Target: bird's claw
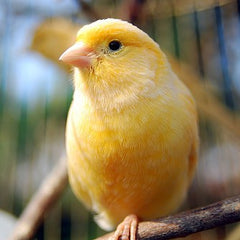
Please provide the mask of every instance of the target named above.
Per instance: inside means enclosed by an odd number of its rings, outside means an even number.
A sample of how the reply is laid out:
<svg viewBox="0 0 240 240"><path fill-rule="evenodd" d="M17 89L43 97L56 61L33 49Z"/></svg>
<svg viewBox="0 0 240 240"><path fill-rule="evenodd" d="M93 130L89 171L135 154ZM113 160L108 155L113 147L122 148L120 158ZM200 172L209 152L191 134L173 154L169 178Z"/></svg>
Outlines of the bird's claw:
<svg viewBox="0 0 240 240"><path fill-rule="evenodd" d="M138 225L138 219L136 215L128 215L118 226L114 234L109 240L136 240L137 229Z"/></svg>

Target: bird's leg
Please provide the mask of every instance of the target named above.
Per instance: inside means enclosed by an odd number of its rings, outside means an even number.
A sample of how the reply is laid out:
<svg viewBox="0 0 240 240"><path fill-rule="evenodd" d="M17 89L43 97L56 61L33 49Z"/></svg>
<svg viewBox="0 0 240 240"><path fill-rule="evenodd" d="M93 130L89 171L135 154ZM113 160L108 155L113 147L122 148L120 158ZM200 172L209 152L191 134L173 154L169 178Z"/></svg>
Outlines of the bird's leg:
<svg viewBox="0 0 240 240"><path fill-rule="evenodd" d="M138 225L138 219L136 215L128 215L117 227L116 231L115 231L113 236L109 239L112 240L136 240L136 237Z"/></svg>

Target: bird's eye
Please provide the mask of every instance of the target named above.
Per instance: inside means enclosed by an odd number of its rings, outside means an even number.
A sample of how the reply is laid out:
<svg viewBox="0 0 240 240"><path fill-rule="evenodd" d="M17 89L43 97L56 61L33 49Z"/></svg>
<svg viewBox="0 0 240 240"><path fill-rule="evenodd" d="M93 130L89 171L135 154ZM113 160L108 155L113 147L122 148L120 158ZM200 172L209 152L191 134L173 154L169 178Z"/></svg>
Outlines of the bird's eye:
<svg viewBox="0 0 240 240"><path fill-rule="evenodd" d="M110 42L109 45L109 49L112 51L118 51L121 47L122 46L121 42L117 40L114 40Z"/></svg>

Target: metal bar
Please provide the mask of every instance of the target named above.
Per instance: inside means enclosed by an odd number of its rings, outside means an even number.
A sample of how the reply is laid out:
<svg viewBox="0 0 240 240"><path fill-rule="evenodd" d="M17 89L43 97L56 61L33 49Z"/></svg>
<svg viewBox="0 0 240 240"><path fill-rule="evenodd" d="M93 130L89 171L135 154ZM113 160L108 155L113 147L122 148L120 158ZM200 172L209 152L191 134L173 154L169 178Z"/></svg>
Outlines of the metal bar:
<svg viewBox="0 0 240 240"><path fill-rule="evenodd" d="M232 91L232 83L229 72L228 61L225 43L224 34L224 29L223 25L222 16L221 7L217 6L214 9L215 13L217 29L218 40L218 44L219 48L221 65L221 70L223 75L223 79L224 95L226 105L232 109L234 109L234 101Z"/></svg>
<svg viewBox="0 0 240 240"><path fill-rule="evenodd" d="M199 20L197 11L196 10L193 12L194 24L194 28L196 37L197 49L198 55L198 59L199 71L202 77L203 77L205 73L204 72L204 68L202 52L201 39L199 24Z"/></svg>
<svg viewBox="0 0 240 240"><path fill-rule="evenodd" d="M178 34L177 23L177 19L175 15L176 14L173 14L172 19L173 36L174 45L175 55L179 60L180 56L180 52L179 43Z"/></svg>

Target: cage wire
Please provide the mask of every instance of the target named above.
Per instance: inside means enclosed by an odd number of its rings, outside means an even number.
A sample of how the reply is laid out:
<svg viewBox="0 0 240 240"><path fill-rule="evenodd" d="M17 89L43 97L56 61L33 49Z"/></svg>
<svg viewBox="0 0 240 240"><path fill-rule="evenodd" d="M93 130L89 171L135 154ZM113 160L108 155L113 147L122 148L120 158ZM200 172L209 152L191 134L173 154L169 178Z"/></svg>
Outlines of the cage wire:
<svg viewBox="0 0 240 240"><path fill-rule="evenodd" d="M76 1L72 0L50 1L13 1L1 0L0 5L0 121L0 209L17 217L21 213L31 197L58 159L65 153L64 140L65 122L72 95L71 77L68 70L56 61L59 54L58 46L67 47L78 27L94 19L94 14L98 13L102 17L120 17L128 1ZM198 170L186 202L182 209L200 206L240 193L240 160L239 141L240 135L237 129L239 121L240 73L240 0L224 1L186 1L157 0L153 1L135 1L144 5L140 15L136 15L138 20L136 24L156 40L167 55L179 62L182 75L189 79L184 66L190 67L198 79L205 92L213 95L228 114L227 117L213 112L219 107L204 101L206 97L198 98L196 102L201 101L200 105L217 118L223 119L219 122L199 112L201 147ZM69 187L62 197L45 218L36 234L35 239L60 239L83 240L92 239L103 234L93 221L92 215L76 199ZM233 224L186 237L186 239L226 239L237 224ZM225 128L230 117L236 120L236 126L230 123L229 129ZM81 3L87 4L89 8L86 10Z"/></svg>

